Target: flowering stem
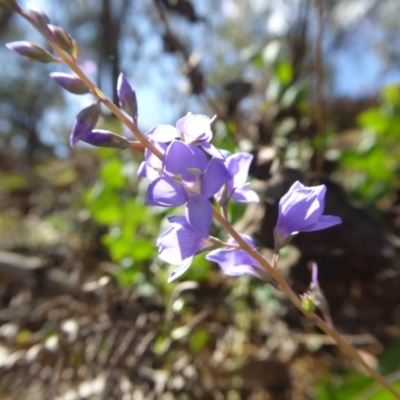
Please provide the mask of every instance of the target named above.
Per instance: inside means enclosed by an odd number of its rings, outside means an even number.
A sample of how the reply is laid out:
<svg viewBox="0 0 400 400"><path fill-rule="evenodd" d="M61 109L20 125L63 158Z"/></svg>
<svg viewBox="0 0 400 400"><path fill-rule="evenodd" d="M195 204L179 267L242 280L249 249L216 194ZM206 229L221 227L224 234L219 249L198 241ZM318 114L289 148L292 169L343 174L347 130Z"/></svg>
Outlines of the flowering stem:
<svg viewBox="0 0 400 400"><path fill-rule="evenodd" d="M333 338L338 345L348 356L362 365L369 374L398 399L400 399L400 394L392 387L388 381L368 364L361 356L333 327L329 322L326 322L314 313L308 313L302 306L301 300L299 298L294 292L286 281L278 272L275 268L268 263L261 254L248 245L229 223L214 208L213 213L214 217L231 236L235 239L242 249L254 258L257 262L261 264L277 283L296 308L302 312L305 316L311 320L323 331L328 335Z"/></svg>
<svg viewBox="0 0 400 400"><path fill-rule="evenodd" d="M228 221L228 211L226 206L222 206L224 207L221 207L221 213L222 215L225 219L226 220Z"/></svg>
<svg viewBox="0 0 400 400"><path fill-rule="evenodd" d="M159 158L162 159L162 154L147 138L139 129L133 121L129 118L95 85L85 74L77 64L73 58L59 47L58 44L53 41L46 38L51 47L55 50L64 62L82 81L87 87L93 95L100 99L120 121L131 130L144 147L146 147ZM19 13L32 24L36 29L36 27L31 18L22 8Z"/></svg>
<svg viewBox="0 0 400 400"><path fill-rule="evenodd" d="M363 366L367 372L396 398L400 400L400 395L389 383L385 378L367 364L357 351L336 331L330 323L323 320L317 315L313 313L308 313L302 306L301 300L275 268L278 256L277 252L275 252L272 260L272 265L266 261L261 254L250 246L230 224L227 219L226 210L222 209L222 214L218 212L216 208L213 208L213 216L233 239L238 243L238 247L245 251L259 263L271 276L293 304L297 308L308 318L314 322L320 329L335 340L339 347L353 359ZM129 118L90 80L76 63L73 57L67 53L51 39L46 38L51 46L58 54L66 65L77 75L90 91L95 96L126 126L132 131L140 143L136 142L131 142L131 148L136 151L142 147L147 148L160 159L163 158L162 154L147 138L139 129L133 121ZM18 12L36 28L35 24L30 15L20 8Z"/></svg>
<svg viewBox="0 0 400 400"><path fill-rule="evenodd" d="M276 269L279 256L279 250L277 250L275 249L273 253L271 262L272 268Z"/></svg>

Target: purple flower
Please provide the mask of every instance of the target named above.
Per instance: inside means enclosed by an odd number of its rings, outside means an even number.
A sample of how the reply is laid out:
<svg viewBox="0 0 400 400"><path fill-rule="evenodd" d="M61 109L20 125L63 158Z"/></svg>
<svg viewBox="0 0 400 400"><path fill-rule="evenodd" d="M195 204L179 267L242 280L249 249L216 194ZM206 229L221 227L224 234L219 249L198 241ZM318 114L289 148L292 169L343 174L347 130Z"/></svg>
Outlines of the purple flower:
<svg viewBox="0 0 400 400"><path fill-rule="evenodd" d="M191 227L183 216L173 216L168 219L171 225L165 232L161 234L157 241L157 245L159 248L159 257L163 260L173 265L177 265L177 267L171 274L168 280L170 282L184 273L190 266L193 260L194 255L210 245L212 245Z"/></svg>
<svg viewBox="0 0 400 400"><path fill-rule="evenodd" d="M162 169L163 161L153 154L150 150L146 148L144 152L144 160L139 167L138 172L138 176L146 178L152 181L159 177L163 175ZM166 144L152 141L152 142L160 151L163 155L165 153L167 146Z"/></svg>
<svg viewBox="0 0 400 400"><path fill-rule="evenodd" d="M152 128L148 133L149 138L155 141L166 143L171 141L174 139L180 139L186 143L199 145L201 147L209 154L217 158L223 158L221 152L210 143L212 137L211 124L215 118L211 118L205 115L188 113L186 116L178 120L175 128L171 125L158 125Z"/></svg>
<svg viewBox="0 0 400 400"><path fill-rule="evenodd" d="M305 187L297 180L285 195L281 199L279 203L279 215L275 231L275 240L278 249L287 244L292 235L301 232L310 232L325 229L338 224L342 222L341 218L336 216L322 215L324 211L324 200L326 189L325 185L310 187Z"/></svg>
<svg viewBox="0 0 400 400"><path fill-rule="evenodd" d="M183 205L187 203L186 208L186 216L188 221L192 228L206 238L212 221L212 206L208 199L214 195L221 187L221 186L232 178L221 159L212 158L208 163L205 153L196 146L175 140L168 147L164 156L163 165L163 169L164 175L156 179L150 184L147 194L146 204L166 207Z"/></svg>
<svg viewBox="0 0 400 400"><path fill-rule="evenodd" d="M132 117L135 124L137 123L138 112L138 108L136 96L135 92L130 85L123 74L121 73L118 78L117 85L117 90L120 106L128 115Z"/></svg>
<svg viewBox="0 0 400 400"><path fill-rule="evenodd" d="M100 107L99 103L95 103L85 108L78 114L70 136L70 143L72 147L80 140L82 140L92 131L96 124L100 115Z"/></svg>
<svg viewBox="0 0 400 400"><path fill-rule="evenodd" d="M243 250L235 248L223 248L221 249L213 250L206 255L206 259L217 263L225 275L232 276L238 276L248 274L255 276L261 279L269 281L270 279L269 275L262 266L246 252ZM256 248L253 241L248 235L241 234L241 236L252 248ZM227 241L229 246L237 246L237 242L232 238Z"/></svg>
<svg viewBox="0 0 400 400"><path fill-rule="evenodd" d="M225 206L231 198L239 202L259 202L259 196L253 191L246 187L246 181L248 177L248 171L253 157L250 153L242 152L227 156L225 160L225 164L229 172L233 178L219 191L215 197L221 206Z"/></svg>

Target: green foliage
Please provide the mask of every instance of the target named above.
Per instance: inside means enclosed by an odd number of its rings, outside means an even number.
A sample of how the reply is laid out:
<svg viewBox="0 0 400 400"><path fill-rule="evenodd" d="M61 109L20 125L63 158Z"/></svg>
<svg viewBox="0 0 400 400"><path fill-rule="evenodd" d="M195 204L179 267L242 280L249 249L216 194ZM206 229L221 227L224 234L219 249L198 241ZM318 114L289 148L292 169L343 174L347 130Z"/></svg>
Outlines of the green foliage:
<svg viewBox="0 0 400 400"><path fill-rule="evenodd" d="M358 122L362 130L362 138L357 147L349 149L342 154L340 161L341 165L344 170L346 183L354 197L362 200L366 203L372 205L380 198L388 194L400 186L398 175L400 167L400 87L396 85L391 85L382 90L379 107L372 108L359 115Z"/></svg>
<svg viewBox="0 0 400 400"><path fill-rule="evenodd" d="M339 400L343 399L356 400L360 399L367 400L389 400L393 398L393 395L379 385L374 379L359 372L353 371L347 371L335 376L330 375L321 380L316 387L315 395L318 400ZM399 375L400 363L400 339L387 346L380 358L378 368L379 372L386 377L389 382L398 390L400 389L400 379Z"/></svg>
<svg viewBox="0 0 400 400"><path fill-rule="evenodd" d="M149 260L155 257L156 250L154 241L158 233L160 216L155 215L150 207L145 207L141 199L139 188L135 187L136 174L132 173L137 165L130 155L128 160L123 159L124 153L108 149L100 151L101 164L98 181L93 188L86 194L86 204L92 215L93 219L99 223L108 227L108 232L103 235L101 241L108 248L112 261L121 266L121 271L116 278L122 286L128 286L135 283L143 285L143 268Z"/></svg>

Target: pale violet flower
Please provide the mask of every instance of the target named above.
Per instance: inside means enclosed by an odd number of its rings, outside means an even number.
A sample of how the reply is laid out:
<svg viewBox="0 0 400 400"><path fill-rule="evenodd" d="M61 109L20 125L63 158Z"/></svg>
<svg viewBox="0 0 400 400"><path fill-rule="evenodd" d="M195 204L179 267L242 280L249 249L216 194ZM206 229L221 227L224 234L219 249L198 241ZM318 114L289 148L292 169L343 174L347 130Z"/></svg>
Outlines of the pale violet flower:
<svg viewBox="0 0 400 400"><path fill-rule="evenodd" d="M230 180L231 176L221 159L213 158L209 161L202 150L195 146L175 139L168 147L165 153L163 161L163 175L157 178L149 185L146 201L146 205L153 205L165 207L178 206L186 204L186 217L189 224L206 239L209 235L209 231L212 221L212 206L209 200L222 186L222 185Z"/></svg>
<svg viewBox="0 0 400 400"><path fill-rule="evenodd" d="M206 259L214 262L218 264L224 274L229 276L252 275L264 280L269 281L270 279L269 275L261 265L245 251L241 249L230 247L224 247L210 252L206 255ZM256 248L253 241L248 235L241 234L241 236L252 248ZM237 245L237 242L232 238L228 240L227 244L231 246Z"/></svg>
<svg viewBox="0 0 400 400"><path fill-rule="evenodd" d="M178 120L175 127L171 125L162 124L154 127L146 134L151 140L159 142L168 143L175 139L179 139L189 144L198 145L205 151L212 156L218 158L223 158L222 154L216 147L211 144L212 137L211 124L215 118L211 118L205 115L188 113L186 116Z"/></svg>
<svg viewBox="0 0 400 400"><path fill-rule="evenodd" d="M317 186L307 187L296 181L285 195L281 199L279 203L279 215L275 231L275 244L278 249L282 247L288 243L293 235L302 232L311 232L325 229L341 223L342 219L336 216L323 215L325 203L326 185L321 185Z"/></svg>

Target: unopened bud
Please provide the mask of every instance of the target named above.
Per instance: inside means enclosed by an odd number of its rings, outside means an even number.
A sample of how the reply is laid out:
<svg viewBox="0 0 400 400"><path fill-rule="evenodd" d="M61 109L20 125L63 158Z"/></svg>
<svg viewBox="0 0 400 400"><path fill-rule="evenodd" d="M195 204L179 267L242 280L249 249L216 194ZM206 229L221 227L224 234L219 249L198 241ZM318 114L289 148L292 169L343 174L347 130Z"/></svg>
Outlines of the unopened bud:
<svg viewBox="0 0 400 400"><path fill-rule="evenodd" d="M8 43L6 46L10 49L31 61L35 61L45 63L54 62L58 62L57 58L56 58L43 48L36 44L30 42L24 41L18 41L16 42Z"/></svg>
<svg viewBox="0 0 400 400"><path fill-rule="evenodd" d="M123 149L129 148L130 144L129 140L122 136L106 130L94 130L89 133L83 138L81 140L89 144L99 147L103 147Z"/></svg>
<svg viewBox="0 0 400 400"><path fill-rule="evenodd" d="M29 5L27 9L27 13L30 17L30 21L46 38L50 38L51 36L48 26L51 22L48 16L41 10Z"/></svg>
<svg viewBox="0 0 400 400"><path fill-rule="evenodd" d="M50 73L50 77L56 81L61 87L70 92L76 94L84 94L89 93L87 86L83 83L79 77L75 75L64 73L52 72L54 73Z"/></svg>
<svg viewBox="0 0 400 400"><path fill-rule="evenodd" d="M64 28L50 24L49 23L48 27L53 36L54 39L58 46L66 52L71 55L75 58L76 56L77 51L76 46L76 42L69 34Z"/></svg>
<svg viewBox="0 0 400 400"><path fill-rule="evenodd" d="M307 313L314 313L318 305L316 301L316 298L314 293L310 292L307 292L302 295L300 295L302 307Z"/></svg>
<svg viewBox="0 0 400 400"><path fill-rule="evenodd" d="M132 117L136 125L137 122L138 112L138 108L136 96L135 92L130 85L122 73L119 76L117 83L117 91L119 99L120 106L128 115Z"/></svg>
<svg viewBox="0 0 400 400"><path fill-rule="evenodd" d="M73 147L79 140L83 140L88 134L92 131L96 124L100 115L100 103L95 103L84 109L77 115L77 117L70 136L70 143Z"/></svg>

